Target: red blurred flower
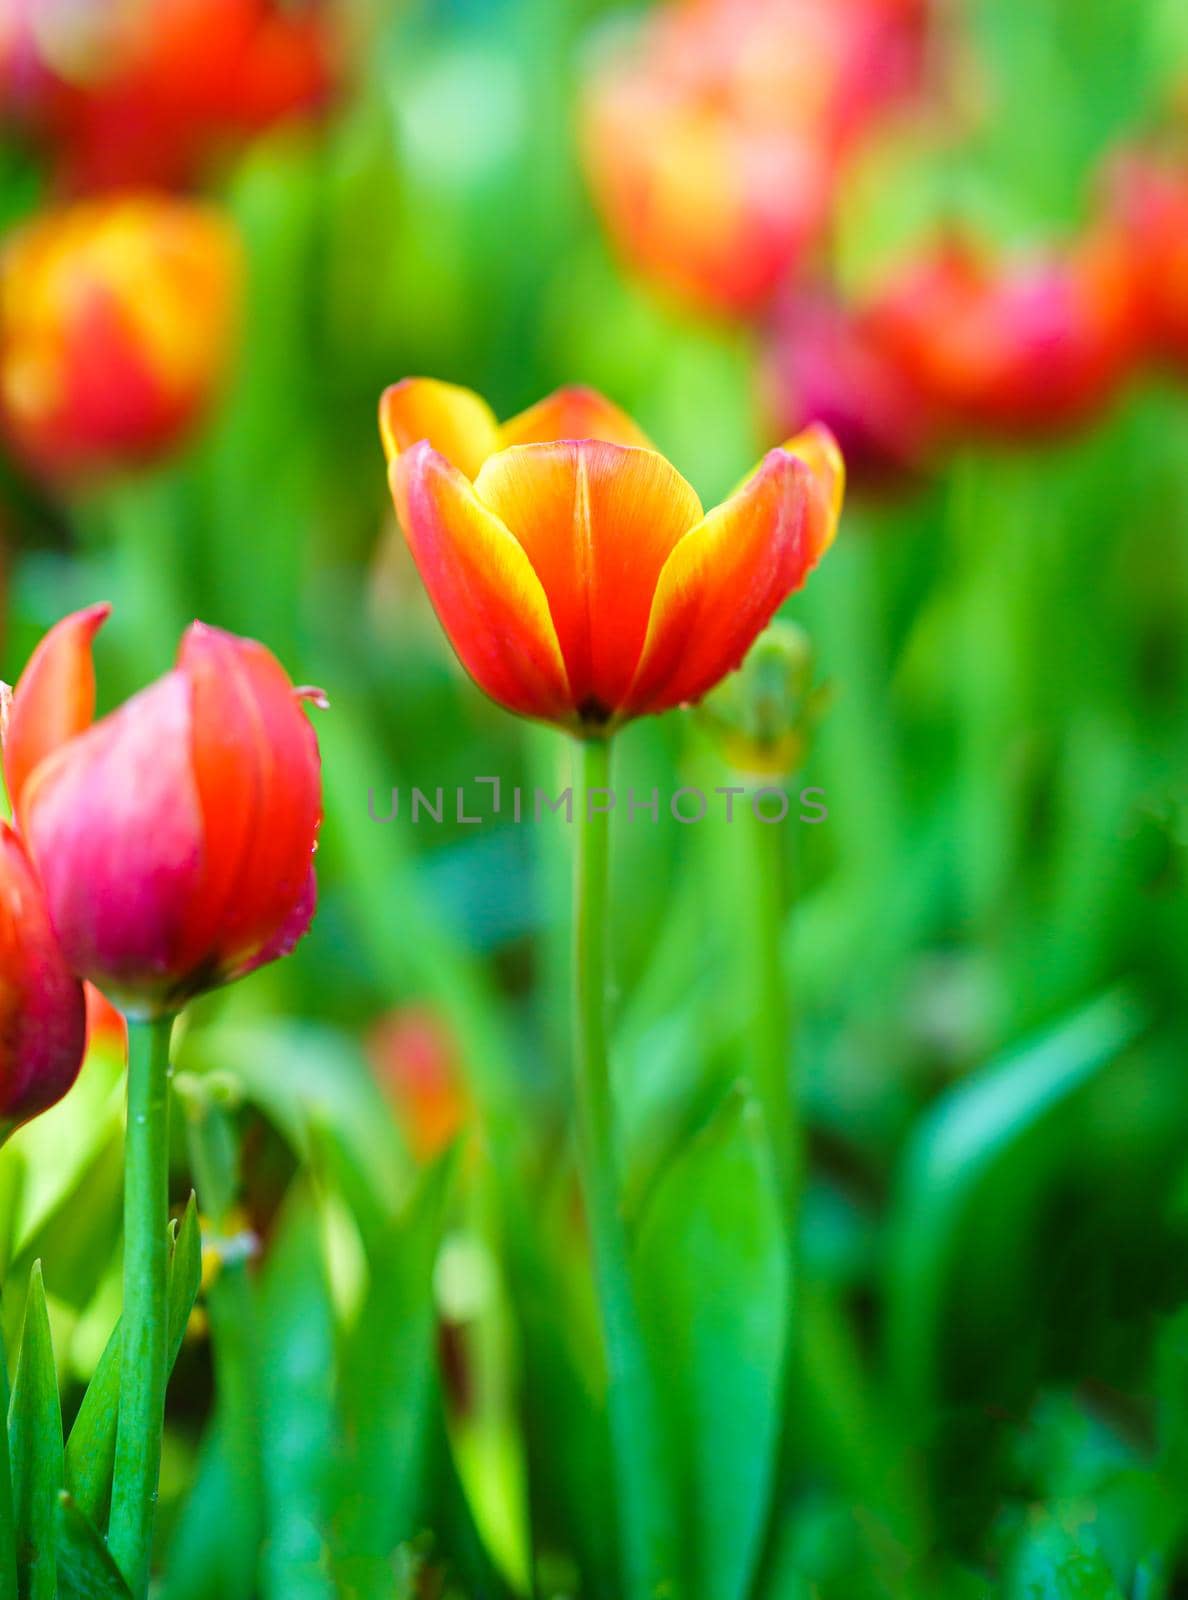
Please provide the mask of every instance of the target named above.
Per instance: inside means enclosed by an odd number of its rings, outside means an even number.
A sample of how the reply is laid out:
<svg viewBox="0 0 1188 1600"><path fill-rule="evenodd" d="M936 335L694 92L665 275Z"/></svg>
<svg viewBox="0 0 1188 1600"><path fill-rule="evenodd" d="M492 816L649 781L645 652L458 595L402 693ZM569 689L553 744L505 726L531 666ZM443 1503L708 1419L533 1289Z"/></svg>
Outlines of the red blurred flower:
<svg viewBox="0 0 1188 1600"><path fill-rule="evenodd" d="M283 118L317 111L330 95L334 72L329 6L322 0L287 5L279 0L126 0L0 0L0 85L11 110L47 142L55 154L65 186L74 190L188 182L217 147L254 133Z"/></svg>
<svg viewBox="0 0 1188 1600"><path fill-rule="evenodd" d="M841 159L874 115L920 83L923 54L923 7L914 0L688 0L659 9L630 52L615 54L590 80L583 108L583 151L596 202L618 247L640 270L695 304L737 315L756 310L797 269L828 223Z"/></svg>
<svg viewBox="0 0 1188 1600"><path fill-rule="evenodd" d="M737 664L784 599L801 585L834 538L842 493L842 461L827 430L815 430L770 453L732 497L707 515L693 489L622 412L591 390L564 389L502 426L475 393L430 380L411 379L388 389L381 403L381 426L398 517L432 601L459 658L479 686L506 708L593 736L637 716L696 701Z"/></svg>
<svg viewBox="0 0 1188 1600"><path fill-rule="evenodd" d="M430 1008L411 1006L391 1012L374 1027L368 1039L368 1054L382 1087L390 1098L416 1158L423 1162L430 1161L450 1144L470 1115L470 1100L462 1078L457 1048L444 1024Z"/></svg>
<svg viewBox="0 0 1188 1600"><path fill-rule="evenodd" d="M826 425L838 440L850 482L868 487L883 487L924 471L934 451L936 427L931 405L907 371L901 369L871 335L861 308L849 308L831 289L819 286L794 292L783 299L770 328L765 377L768 405L780 434L795 433L816 422Z"/></svg>
<svg viewBox="0 0 1188 1600"><path fill-rule="evenodd" d="M174 446L203 413L223 375L230 346L240 277L239 245L229 222L211 208L182 201L142 195L80 204L43 215L12 234L0 255L0 424L17 453L36 470L50 477L83 475L150 457Z"/></svg>
<svg viewBox="0 0 1188 1600"><path fill-rule="evenodd" d="M1137 324L1131 281L1122 252L1096 235L1062 253L1039 254L1002 261L965 238L951 238L914 260L875 296L865 311L865 324L886 358L905 374L954 430L979 430L1010 437L1054 434L1084 421L1110 401L1128 371L1136 354Z"/></svg>
<svg viewBox="0 0 1188 1600"><path fill-rule="evenodd" d="M320 775L316 741L293 686L264 646L197 624L184 635L176 668L93 726L94 682L90 645L109 608L98 606L68 617L51 629L34 652L13 696L3 751L6 779L21 833L44 885L51 920L68 964L132 1015L168 1014L197 993L228 982L291 951L310 923L317 897L312 862L320 819Z"/></svg>
<svg viewBox="0 0 1188 1600"><path fill-rule="evenodd" d="M1104 179L1105 225L1125 248L1133 276L1146 344L1154 356L1182 365L1188 363L1188 162L1134 149L1117 155L1107 166Z"/></svg>
<svg viewBox="0 0 1188 1600"><path fill-rule="evenodd" d="M39 882L21 841L7 824L0 822L0 1140L16 1127L59 1101L74 1083L82 1063L86 1037L85 1003L82 984L70 974L53 933Z"/></svg>

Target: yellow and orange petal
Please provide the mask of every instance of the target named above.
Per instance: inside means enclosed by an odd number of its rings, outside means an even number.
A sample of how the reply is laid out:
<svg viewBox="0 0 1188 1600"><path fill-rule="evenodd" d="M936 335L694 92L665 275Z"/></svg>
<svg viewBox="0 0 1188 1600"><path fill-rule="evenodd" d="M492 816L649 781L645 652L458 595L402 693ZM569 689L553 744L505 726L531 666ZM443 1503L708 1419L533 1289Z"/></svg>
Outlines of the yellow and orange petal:
<svg viewBox="0 0 1188 1600"><path fill-rule="evenodd" d="M493 412L483 399L467 388L433 379L409 378L387 388L380 401L380 430L388 462L422 440L428 440L433 448L467 476L473 479L488 456L500 447L499 427Z"/></svg>
<svg viewBox="0 0 1188 1600"><path fill-rule="evenodd" d="M469 479L425 440L398 456L390 468L390 482L401 526L442 625L467 671L487 694L508 708L526 715L564 722L571 720L572 695L545 591L522 546L498 517L479 500Z"/></svg>
<svg viewBox="0 0 1188 1600"><path fill-rule="evenodd" d="M664 457L654 452L588 440L516 447L492 457L475 482L476 495L515 536L542 585L565 663L572 701L586 722L608 721L628 689L642 648L657 579L673 548L703 516L696 493Z"/></svg>
<svg viewBox="0 0 1188 1600"><path fill-rule="evenodd" d="M650 440L628 414L594 389L584 386L568 386L559 389L541 401L502 424L499 431L499 449L506 449L518 445L555 442L565 440L594 440L620 445L655 449Z"/></svg>
<svg viewBox="0 0 1188 1600"><path fill-rule="evenodd" d="M473 481L489 456L515 445L573 440L593 440L652 449L651 441L625 412L595 390L585 386L566 386L500 425L485 400L468 388L431 379L409 378L389 387L380 399L380 433L388 462L423 439Z"/></svg>
<svg viewBox="0 0 1188 1600"><path fill-rule="evenodd" d="M810 466L787 450L775 449L735 495L714 510L676 546L659 577L642 656L627 699L628 715L662 711L697 700L725 675L738 667L753 641L786 597L800 586L831 538L829 506L831 488L819 482Z"/></svg>

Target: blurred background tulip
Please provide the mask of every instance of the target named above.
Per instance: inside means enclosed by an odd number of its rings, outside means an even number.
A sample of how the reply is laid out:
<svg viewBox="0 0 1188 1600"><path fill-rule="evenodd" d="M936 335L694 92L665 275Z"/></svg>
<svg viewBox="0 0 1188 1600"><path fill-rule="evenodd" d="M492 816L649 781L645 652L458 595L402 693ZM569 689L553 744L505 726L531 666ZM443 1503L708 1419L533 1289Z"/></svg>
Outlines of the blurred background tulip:
<svg viewBox="0 0 1188 1600"><path fill-rule="evenodd" d="M445 1151L466 1124L471 1113L456 1046L443 1022L429 1007L409 1007L392 1012L374 1025L368 1040L369 1055L379 1081L396 1112L415 1157L422 1162L430 1162Z"/></svg>
<svg viewBox="0 0 1188 1600"><path fill-rule="evenodd" d="M210 206L139 194L77 204L45 214L10 236L0 255L0 424L21 460L46 477L81 477L132 465L173 448L202 418L225 373L236 316L239 278L238 247L233 227Z"/></svg>
<svg viewBox="0 0 1188 1600"><path fill-rule="evenodd" d="M291 5L274 0L72 0L4 0L0 18L0 87L7 116L48 146L60 184L71 191L191 182L222 149L286 118L307 117L325 106L335 81L338 49L329 8L319 0Z"/></svg>
<svg viewBox="0 0 1188 1600"><path fill-rule="evenodd" d="M968 238L954 236L909 261L875 295L865 314L876 347L906 376L953 430L971 429L1020 438L1061 431L1086 421L1113 401L1138 354L1138 310L1124 252L1094 237L1063 251L1003 260Z"/></svg>
<svg viewBox="0 0 1188 1600"><path fill-rule="evenodd" d="M737 316L760 309L777 288L795 275L827 239L843 158L876 118L921 89L927 50L927 8L910 0L681 0L657 10L637 34L594 69L586 92L583 147L594 194L612 236L629 263L692 304Z"/></svg>
<svg viewBox="0 0 1188 1600"><path fill-rule="evenodd" d="M1102 180L1106 225L1119 231L1121 248L1126 250L1133 267L1139 319L1155 360L1182 367L1188 359L1188 158L1137 149L1113 155Z"/></svg>
<svg viewBox="0 0 1188 1600"><path fill-rule="evenodd" d="M857 488L888 488L924 472L937 446L936 403L909 368L884 349L869 326L864 308L847 306L837 292L823 285L806 287L782 298L766 336L768 350L763 382L773 432L792 434L817 421L827 426L838 440L850 482Z"/></svg>

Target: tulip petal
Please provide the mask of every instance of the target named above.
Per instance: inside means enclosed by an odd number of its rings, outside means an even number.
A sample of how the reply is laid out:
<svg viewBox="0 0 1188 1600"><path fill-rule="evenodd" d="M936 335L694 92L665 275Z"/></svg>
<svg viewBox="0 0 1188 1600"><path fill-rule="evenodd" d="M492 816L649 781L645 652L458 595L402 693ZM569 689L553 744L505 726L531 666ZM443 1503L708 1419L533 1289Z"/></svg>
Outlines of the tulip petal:
<svg viewBox="0 0 1188 1600"><path fill-rule="evenodd" d="M474 485L477 496L515 535L543 586L565 663L574 704L584 721L606 721L618 709L633 677L645 639L656 583L669 554L704 514L696 493L665 459L655 452L608 443L565 441L514 447L489 458Z"/></svg>
<svg viewBox="0 0 1188 1600"><path fill-rule="evenodd" d="M90 725L94 715L96 684L90 645L110 613L110 605L98 604L65 617L47 632L32 654L12 696L3 741L4 776L14 812L19 813L21 797L30 776L44 758Z"/></svg>
<svg viewBox="0 0 1188 1600"><path fill-rule="evenodd" d="M423 580L443 626L464 667L482 690L501 704L523 715L564 722L571 720L571 699L566 672L544 589L524 549L500 519L480 502L471 483L426 441L397 457L389 472L398 517Z"/></svg>
<svg viewBox="0 0 1188 1600"><path fill-rule="evenodd" d="M311 867L300 895L284 921L276 930L270 942L243 962L230 976L236 978L245 976L272 962L290 955L308 932L317 908L318 882L315 869Z"/></svg>
<svg viewBox="0 0 1188 1600"><path fill-rule="evenodd" d="M533 443L548 443L563 440L599 440L604 442L647 449L655 449L650 440L627 414L591 387L570 386L562 388L503 424L500 430L500 448Z"/></svg>
<svg viewBox="0 0 1188 1600"><path fill-rule="evenodd" d="M822 502L821 510L811 519L810 530L820 544L811 551L813 564L826 552L836 535L844 498L846 477L844 459L837 441L832 432L821 423L815 423L784 443L783 450L803 461L810 469L817 484L817 492Z"/></svg>
<svg viewBox="0 0 1188 1600"><path fill-rule="evenodd" d="M0 1122L12 1126L55 1104L72 1085L82 1063L86 1036L86 1009L82 984L69 973L52 931L42 892L33 867L19 838L6 824L0 823Z"/></svg>
<svg viewBox="0 0 1188 1600"><path fill-rule="evenodd" d="M495 416L485 401L471 390L432 379L408 378L386 389L380 400L380 431L389 463L423 439L468 477L473 479L485 459L500 447L500 434Z"/></svg>
<svg viewBox="0 0 1188 1600"><path fill-rule="evenodd" d="M197 623L187 631L179 651L178 668L191 685L193 769L203 821L204 857L202 880L191 906L178 963L181 971L203 967L222 975L256 963L286 925L306 892L321 812L319 755L315 735L283 668L262 645Z"/></svg>
<svg viewBox="0 0 1188 1600"><path fill-rule="evenodd" d="M50 917L70 968L134 1011L168 1003L177 974L177 953L183 945L189 910L202 879L203 823L191 762L192 717L190 684L182 674L173 671L39 764L23 796L23 830L44 887Z"/></svg>
<svg viewBox="0 0 1188 1600"><path fill-rule="evenodd" d="M741 662L749 647L790 592L799 587L832 538L834 485L829 477L818 478L802 458L777 448L734 496L713 511L677 545L660 575L646 641L628 701L630 715L663 711L698 699Z"/></svg>

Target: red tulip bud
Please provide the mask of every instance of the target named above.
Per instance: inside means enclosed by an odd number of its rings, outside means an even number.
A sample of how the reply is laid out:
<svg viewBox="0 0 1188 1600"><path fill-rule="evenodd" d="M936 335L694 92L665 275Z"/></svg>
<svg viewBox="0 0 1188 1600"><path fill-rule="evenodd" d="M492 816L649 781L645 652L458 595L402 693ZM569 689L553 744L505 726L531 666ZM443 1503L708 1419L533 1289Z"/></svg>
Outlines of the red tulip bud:
<svg viewBox="0 0 1188 1600"><path fill-rule="evenodd" d="M13 695L4 753L8 784L21 830L43 881L50 915L68 964L132 1015L166 1014L191 998L289 952L308 927L317 900L312 864L320 818L320 773L316 741L297 693L277 661L261 645L195 623L182 642L177 667L101 721L89 727L92 688L89 642L106 609L97 608L63 619L40 644Z"/></svg>
<svg viewBox="0 0 1188 1600"><path fill-rule="evenodd" d="M55 1104L73 1085L83 1060L86 1038L86 1009L82 984L71 975L53 933L41 886L22 843L8 825L0 822L0 1137Z"/></svg>

